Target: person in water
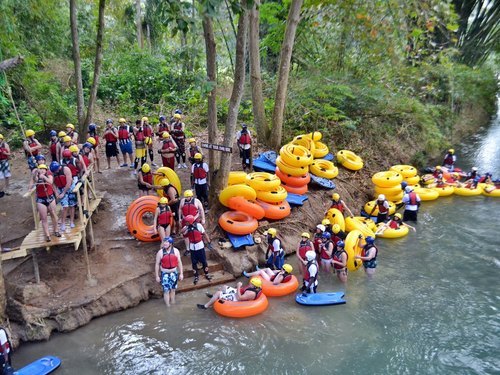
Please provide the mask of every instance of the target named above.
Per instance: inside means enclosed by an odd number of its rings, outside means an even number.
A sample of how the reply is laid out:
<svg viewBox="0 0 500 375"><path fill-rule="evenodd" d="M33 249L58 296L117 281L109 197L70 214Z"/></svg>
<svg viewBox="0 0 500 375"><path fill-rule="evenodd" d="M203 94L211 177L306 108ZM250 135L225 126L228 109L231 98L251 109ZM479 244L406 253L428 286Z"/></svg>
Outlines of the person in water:
<svg viewBox="0 0 500 375"><path fill-rule="evenodd" d="M384 194L379 194L379 195L374 205L374 206L369 214L370 217L373 216L373 212L378 208L377 220L375 221L378 223L382 223L388 220L389 210L389 203L386 198Z"/></svg>
<svg viewBox="0 0 500 375"><path fill-rule="evenodd" d="M166 237L162 242L162 246L156 255L155 271L156 281L162 285L163 291L163 297L166 305L169 306L175 303L175 293L178 285L178 281L183 281L183 268L179 250L173 246L173 241L172 237Z"/></svg>
<svg viewBox="0 0 500 375"><path fill-rule="evenodd" d="M377 230L375 233L377 235L384 233L384 231L388 228L395 229L399 229L401 225L402 226L406 226L410 229L412 229L415 233L416 231L415 227L412 226L403 222L402 220L402 216L399 212L393 215L393 216L389 221L379 228Z"/></svg>
<svg viewBox="0 0 500 375"><path fill-rule="evenodd" d="M242 283L238 282L235 288L224 286L218 291L213 295L209 293L205 294L211 299L205 304L196 304L199 309L205 310L214 305L218 300L225 301L247 301L256 300L260 296L262 288L262 280L256 277L250 278L250 283L246 287L242 288Z"/></svg>
<svg viewBox="0 0 500 375"><path fill-rule="evenodd" d="M314 245L310 240L310 234L307 232L303 232L301 235L301 239L297 246L296 253L297 258L298 256L299 264L299 270L302 277L305 273L305 267L302 263L306 260L305 256L306 252L311 250L315 250L315 246Z"/></svg>
<svg viewBox="0 0 500 375"><path fill-rule="evenodd" d="M306 259L303 263L305 266L306 272L303 277L303 285L301 289L302 293L316 293L318 284L318 273L319 269L318 264L316 260L316 253L313 251L308 251L306 254Z"/></svg>
<svg viewBox="0 0 500 375"><path fill-rule="evenodd" d="M449 149L444 158L442 165L447 168L449 172L453 172L455 163L456 163L457 157L456 159L455 150L453 149Z"/></svg>
<svg viewBox="0 0 500 375"><path fill-rule="evenodd" d="M403 215L403 221L412 221L417 222L418 208L419 210L421 200L420 196L415 192L411 186L407 186L405 189L405 193L403 197L402 201L405 205L405 209Z"/></svg>
<svg viewBox="0 0 500 375"><path fill-rule="evenodd" d="M343 283L347 283L347 267L348 255L344 248L344 241L338 241L336 244L336 248L332 255L331 262L338 279Z"/></svg>
<svg viewBox="0 0 500 375"><path fill-rule="evenodd" d="M364 245L362 247L362 252L360 256L358 255L354 258L362 260L365 271L368 276L372 276L375 272L377 264L377 260L378 250L374 243L376 238L369 236L366 237ZM361 244L362 238L358 238L358 246L362 245Z"/></svg>
<svg viewBox="0 0 500 375"><path fill-rule="evenodd" d="M250 278L257 276L260 276L261 278L271 282L275 285L289 281L291 278L291 274L294 268L289 264L284 264L280 270L271 270L270 268L258 269L256 271L248 273L249 272L244 271L243 274L245 277Z"/></svg>

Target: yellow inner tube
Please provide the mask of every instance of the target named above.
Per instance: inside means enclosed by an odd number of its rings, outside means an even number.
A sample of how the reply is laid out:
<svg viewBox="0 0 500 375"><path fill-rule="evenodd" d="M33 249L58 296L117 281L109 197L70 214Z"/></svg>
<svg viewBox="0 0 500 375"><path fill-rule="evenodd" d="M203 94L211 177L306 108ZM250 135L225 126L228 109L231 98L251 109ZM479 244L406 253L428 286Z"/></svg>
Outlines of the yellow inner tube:
<svg viewBox="0 0 500 375"><path fill-rule="evenodd" d="M315 146L315 150L313 154L314 158L315 158L317 159L322 158L328 154L329 150L327 145L321 142L317 141L314 142Z"/></svg>
<svg viewBox="0 0 500 375"><path fill-rule="evenodd" d="M363 222L373 231L375 232L377 228L377 226L375 222L371 219L366 217L360 216L355 216L354 218Z"/></svg>
<svg viewBox="0 0 500 375"><path fill-rule="evenodd" d="M436 181L432 174L426 174L421 177L421 181L424 185L428 185L436 182Z"/></svg>
<svg viewBox="0 0 500 375"><path fill-rule="evenodd" d="M371 236L375 238L375 234L374 233L365 222L362 221L353 217L348 217L346 218L345 219L345 227L347 232L350 232L354 230L358 230L366 237Z"/></svg>
<svg viewBox="0 0 500 375"><path fill-rule="evenodd" d="M232 171L229 173L228 182L228 186L239 184L245 184L246 180L247 173L243 171Z"/></svg>
<svg viewBox="0 0 500 375"><path fill-rule="evenodd" d="M287 192L282 186L278 186L278 187L270 191L257 191L257 198L262 201L270 203L276 203L284 201L286 198L288 193Z"/></svg>
<svg viewBox="0 0 500 375"><path fill-rule="evenodd" d="M364 205L364 209L367 214L371 214L370 213L374 206L376 206L376 200L373 200L368 202ZM394 214L396 210L396 206L393 202L389 202L389 213L390 215ZM378 214L378 207L376 207L374 211L371 215L373 216L377 216Z"/></svg>
<svg viewBox="0 0 500 375"><path fill-rule="evenodd" d="M436 191L432 189L426 188L416 188L415 187L414 192L418 194L422 202L423 201L431 201L436 199L439 197L439 193Z"/></svg>
<svg viewBox="0 0 500 375"><path fill-rule="evenodd" d="M414 185L419 183L420 181L420 176L414 176L412 177L405 177L404 179L408 184L409 185Z"/></svg>
<svg viewBox="0 0 500 375"><path fill-rule="evenodd" d="M410 165L394 165L389 168L390 171L394 171L400 174L405 178L412 177L416 176L418 172L416 168Z"/></svg>
<svg viewBox="0 0 500 375"><path fill-rule="evenodd" d="M453 194L455 189L453 186L445 185L447 186L439 187L432 187L432 191L433 190L437 191L440 197L447 196L449 196Z"/></svg>
<svg viewBox="0 0 500 375"><path fill-rule="evenodd" d="M224 206L229 207L229 198L239 196L246 198L245 199L254 201L256 199L257 195L255 190L249 186L241 184L237 184L239 185L234 185L226 187L225 189L220 192L219 196L219 200Z"/></svg>
<svg viewBox="0 0 500 375"><path fill-rule="evenodd" d="M384 194L386 199L387 200L391 202L397 202L401 201L404 195L404 193L405 192L401 191L398 193L394 194L390 194L378 193L380 194ZM378 198L378 194L375 194L374 198L376 199Z"/></svg>
<svg viewBox="0 0 500 375"><path fill-rule="evenodd" d="M372 177L372 182L376 185L380 187L393 187L399 185L400 185L403 180L403 176L397 172L393 171L380 171L382 172L375 173Z"/></svg>
<svg viewBox="0 0 500 375"><path fill-rule="evenodd" d="M455 187L454 193L457 195L464 196L474 196L481 195L483 189L482 189L478 187L474 189L467 188L463 187Z"/></svg>
<svg viewBox="0 0 500 375"><path fill-rule="evenodd" d="M308 150L313 154L314 154L315 150L315 146L314 142L311 138L306 135L300 135L296 137L295 137L291 143L291 144L295 145L299 145L304 147Z"/></svg>
<svg viewBox="0 0 500 375"><path fill-rule="evenodd" d="M374 190L377 195L379 194L390 195L395 195L400 193L403 192L401 185L397 185L390 187L380 187L376 185L375 184Z"/></svg>
<svg viewBox="0 0 500 375"><path fill-rule="evenodd" d="M277 188L281 183L279 177L274 174L269 173L265 172L254 172L247 175L246 178L245 183L257 191L261 190L262 191L271 191Z"/></svg>
<svg viewBox="0 0 500 375"><path fill-rule="evenodd" d="M299 176L305 176L309 171L309 167L307 166L301 167L297 167L291 166L283 161L279 155L276 160L276 164L280 171L289 175L298 177Z"/></svg>
<svg viewBox="0 0 500 375"><path fill-rule="evenodd" d="M181 182L176 172L170 168L168 167L159 167L156 173L159 173L164 175L162 176L158 175L154 175L154 179L153 180L155 185L159 185L161 179L165 177L167 177L172 185L177 189L179 195L181 194L182 190ZM163 195L163 189L159 189L158 188L157 193L161 198Z"/></svg>
<svg viewBox="0 0 500 375"><path fill-rule="evenodd" d="M321 141L322 137L322 133L318 131L314 131L314 132L309 133L306 135L314 141L317 142Z"/></svg>
<svg viewBox="0 0 500 375"><path fill-rule="evenodd" d="M377 237L391 239L403 237L407 235L408 235L409 231L408 227L404 225L400 225L398 229L394 229L387 226L383 233L377 234ZM385 224L381 223L380 223L376 225L378 229L379 228L383 225Z"/></svg>
<svg viewBox="0 0 500 375"><path fill-rule="evenodd" d="M311 152L306 148L302 146L298 145L290 144L285 144L280 150L280 156L283 161L287 164L294 167L301 167L310 165L313 161L313 156Z"/></svg>
<svg viewBox="0 0 500 375"><path fill-rule="evenodd" d="M357 255L361 255L362 249L359 245L359 241L364 241L364 237L361 231L357 230L352 230L347 236L345 240L345 249L347 253L348 257L347 263L347 267L349 271L355 271L359 269L362 265L362 261L354 257ZM358 240L360 235L362 236L362 240Z"/></svg>
<svg viewBox="0 0 500 375"><path fill-rule="evenodd" d="M500 189L496 188L495 189L495 185L489 184L481 184L482 189L482 193L484 196L495 197L500 197ZM490 192L486 191L488 190L492 190Z"/></svg>
<svg viewBox="0 0 500 375"><path fill-rule="evenodd" d="M329 179L335 178L338 174L338 168L330 161L322 159L315 159L309 168L310 172L311 173L317 176L322 177Z"/></svg>
<svg viewBox="0 0 500 375"><path fill-rule="evenodd" d="M344 168L355 171L359 170L363 168L363 162L361 158L353 152L348 150L340 150L337 154L336 156L337 160Z"/></svg>
<svg viewBox="0 0 500 375"><path fill-rule="evenodd" d="M332 208L328 210L326 215L325 218L327 218L333 226L334 224L338 224L342 231L345 231L345 220L343 215L339 210L335 208Z"/></svg>

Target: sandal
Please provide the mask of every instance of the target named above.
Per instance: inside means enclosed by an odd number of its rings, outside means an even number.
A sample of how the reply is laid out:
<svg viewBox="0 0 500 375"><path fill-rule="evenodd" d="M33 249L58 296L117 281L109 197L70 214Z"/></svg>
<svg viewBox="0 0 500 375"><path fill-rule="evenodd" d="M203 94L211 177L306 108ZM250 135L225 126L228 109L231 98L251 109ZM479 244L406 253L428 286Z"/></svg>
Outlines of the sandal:
<svg viewBox="0 0 500 375"><path fill-rule="evenodd" d="M205 277L208 281L212 281L211 280L213 277L211 275L207 274L206 273Z"/></svg>
<svg viewBox="0 0 500 375"><path fill-rule="evenodd" d="M199 279L199 277L197 276L195 276L193 282L195 285L198 283Z"/></svg>
<svg viewBox="0 0 500 375"><path fill-rule="evenodd" d="M46 242L51 242L51 237L50 236L46 236Z"/></svg>
<svg viewBox="0 0 500 375"><path fill-rule="evenodd" d="M56 231L54 234L56 237L61 237L61 234L60 233Z"/></svg>

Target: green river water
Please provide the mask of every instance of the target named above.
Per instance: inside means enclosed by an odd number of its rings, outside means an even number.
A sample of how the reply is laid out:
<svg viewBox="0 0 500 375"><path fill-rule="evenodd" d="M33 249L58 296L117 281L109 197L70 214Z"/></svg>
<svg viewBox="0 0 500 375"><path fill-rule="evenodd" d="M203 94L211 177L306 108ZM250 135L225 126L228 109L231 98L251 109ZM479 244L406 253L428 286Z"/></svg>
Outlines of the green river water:
<svg viewBox="0 0 500 375"><path fill-rule="evenodd" d="M232 320L219 317L212 311L199 311L194 304L206 301L205 290L178 295L177 306L166 310L161 300L152 300L132 309L100 318L72 333L55 335L47 342L23 345L14 355L14 366L18 368L44 355L52 354L62 358L62 365L57 374L216 374L224 373L277 374L500 374L500 238L498 233L500 221L500 198L453 196L422 204L416 234L412 232L401 240L377 240L380 251L377 272L373 280L368 280L362 271L350 274L346 290L347 304L333 307L309 308L297 305L292 296L270 300L270 306L266 312L256 317L242 320ZM458 148L459 166L466 168L477 165L481 172L491 171L495 177L500 178L500 121L497 117L491 124ZM322 274L319 291L342 290L340 284L329 275Z"/></svg>

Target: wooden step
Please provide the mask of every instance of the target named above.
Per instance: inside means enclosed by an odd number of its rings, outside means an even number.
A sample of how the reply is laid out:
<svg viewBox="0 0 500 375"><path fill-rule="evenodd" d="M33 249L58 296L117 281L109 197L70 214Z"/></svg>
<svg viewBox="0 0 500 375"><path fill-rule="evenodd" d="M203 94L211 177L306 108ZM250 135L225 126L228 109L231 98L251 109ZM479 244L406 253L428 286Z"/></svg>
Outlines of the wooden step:
<svg viewBox="0 0 500 375"><path fill-rule="evenodd" d="M212 273L218 271L223 271L224 269L223 265L214 261L208 260L208 262L207 260L209 272ZM194 271L191 266L191 261L186 261L183 259L184 276L187 277L185 278L194 276ZM200 274L203 274L203 270L201 268L201 264L198 264L198 269Z"/></svg>
<svg viewBox="0 0 500 375"><path fill-rule="evenodd" d="M203 271L200 275L198 283L195 285L193 282L194 278L193 276L184 278L184 280L180 281L178 287L177 292L185 292L200 289L211 287L222 284L226 284L234 286L236 280L233 275L224 271L217 271L208 273L214 278L209 282L204 276Z"/></svg>

